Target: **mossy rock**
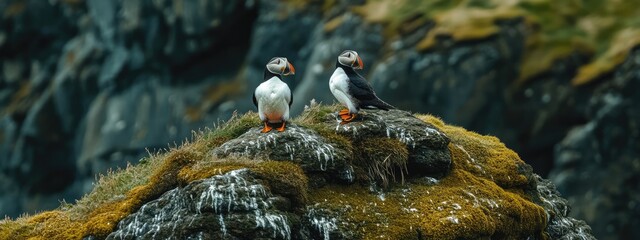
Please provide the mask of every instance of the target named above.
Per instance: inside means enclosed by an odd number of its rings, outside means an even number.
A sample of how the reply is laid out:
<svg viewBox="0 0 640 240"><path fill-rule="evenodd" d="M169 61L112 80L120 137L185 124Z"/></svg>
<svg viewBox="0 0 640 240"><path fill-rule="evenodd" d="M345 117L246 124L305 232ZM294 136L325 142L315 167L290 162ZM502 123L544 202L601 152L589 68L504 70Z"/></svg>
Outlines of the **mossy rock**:
<svg viewBox="0 0 640 240"><path fill-rule="evenodd" d="M448 145L449 141L448 137L434 126L415 117L406 111L394 110L387 111L379 110L362 110L357 120L348 124L342 124L336 120L336 113L325 110L316 109L308 111L317 114L309 128L296 124L289 123L285 132L272 131L268 133L260 133L261 127L252 128L238 137L227 142L212 150L212 155L218 158L235 157L293 162L300 165L307 174L315 174L327 182L342 182L351 183L357 180L357 170L365 169L368 174L367 179L378 179L384 185L388 184L387 175L394 179L399 168L412 168L405 174L420 175L429 174L442 177L448 172L451 161ZM399 173L404 178L403 169ZM302 118L310 118L307 114Z"/></svg>
<svg viewBox="0 0 640 240"><path fill-rule="evenodd" d="M123 238L284 239L494 239L559 239L565 237L592 239L588 225L581 221L569 218L567 202L559 196L551 184L531 172L531 168L496 138L477 134L458 127L447 125L437 118L427 115L415 115L402 111L363 110L355 122L343 125L336 121L335 113L340 107L313 105L291 123L286 132L259 133L259 124L254 113L234 117L227 123L210 132L198 133L192 141L163 154L152 155L138 165L103 176L94 191L73 205L66 204L57 210L0 222L0 239L119 239ZM333 161L324 162L324 153L331 154Z"/></svg>
<svg viewBox="0 0 640 240"><path fill-rule="evenodd" d="M448 146L450 141L446 134L439 130L436 126L418 119L409 112L398 110L384 110L367 109L361 110L356 122L342 125L338 122L336 113L324 116L324 123L328 128L335 129L335 132L350 139L355 143L360 143L364 141L370 142L362 147L370 147L370 152L361 152L360 156L367 156L371 152L375 152L377 147L383 147L382 142L374 143L368 140L373 138L384 139L396 139L402 144L397 147L404 147L408 150L407 163L410 169L409 174L419 175L426 174L438 176L443 176L448 172L451 162L451 155ZM396 152L393 156L399 155Z"/></svg>

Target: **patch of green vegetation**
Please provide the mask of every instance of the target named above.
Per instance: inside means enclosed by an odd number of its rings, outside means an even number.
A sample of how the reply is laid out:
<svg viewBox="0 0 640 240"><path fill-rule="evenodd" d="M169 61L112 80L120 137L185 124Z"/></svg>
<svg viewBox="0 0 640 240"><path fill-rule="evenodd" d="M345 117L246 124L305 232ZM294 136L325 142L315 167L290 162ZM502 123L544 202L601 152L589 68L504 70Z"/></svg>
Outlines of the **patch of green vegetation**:
<svg viewBox="0 0 640 240"><path fill-rule="evenodd" d="M526 163L519 158L518 154L505 146L498 138L491 136L484 136L460 127L444 124L442 120L430 115L417 115L418 118L437 127L447 135L451 141L449 146L452 156L459 168L496 183L499 186L506 189L527 187L529 181L526 176L522 175L518 168Z"/></svg>
<svg viewBox="0 0 640 240"><path fill-rule="evenodd" d="M243 168L252 167L261 162L261 160L243 159L235 159L231 160L227 159L219 159L212 156L208 158L189 166L182 168L178 174L178 180L181 185L185 185L191 182L199 179L203 179L218 175L224 174L231 171Z"/></svg>
<svg viewBox="0 0 640 240"><path fill-rule="evenodd" d="M224 123L220 125L213 130L206 133L203 138L210 143L208 147L212 148L220 145L227 141L235 138L246 132L248 130L253 127L260 126L261 122L257 114L257 113L250 111L240 116L235 111L231 118L231 119Z"/></svg>
<svg viewBox="0 0 640 240"><path fill-rule="evenodd" d="M363 6L353 7L353 11L361 15L366 21L385 24L386 28L385 32L388 39L400 38L405 34L428 22L435 22L435 27L428 32L417 46L418 50L428 50L435 46L439 36L448 36L457 41L480 39L494 35L499 31L495 21L506 19L523 18L529 27L531 35L527 36L526 51L521 67L519 82L522 83L547 71L553 66L554 62L575 53L594 56L592 61L580 69L578 74L573 80L573 84L578 85L585 84L611 71L625 59L629 50L640 43L640 36L637 32L640 28L640 9L635 1L577 0L562 1L548 0L515 0L509 1L493 0L489 1L475 0L368 0Z"/></svg>
<svg viewBox="0 0 640 240"><path fill-rule="evenodd" d="M265 180L271 191L278 194L286 197L292 201L294 207L303 207L308 200L308 181L307 177L300 166L291 162L283 161L265 161L265 162L257 165L253 168L249 168L255 172L258 178Z"/></svg>
<svg viewBox="0 0 640 240"><path fill-rule="evenodd" d="M325 123L331 119L330 115L339 111L343 107L339 104L327 105L321 105L314 102L307 106L302 114L296 118L292 120L292 122L301 126L315 131L330 142L343 147L348 151L352 153L353 147L350 140L343 136L336 133L334 129Z"/></svg>
<svg viewBox="0 0 640 240"><path fill-rule="evenodd" d="M338 104L328 105L323 105L319 104L314 101L312 101L309 106L305 106L304 112L297 117L294 122L302 126L310 126L317 125L327 120L331 114L338 112L343 106Z"/></svg>
<svg viewBox="0 0 640 240"><path fill-rule="evenodd" d="M417 116L437 127L451 138L450 149L452 153L452 168L450 174L431 185L409 181L403 185L388 189L383 195L372 193L366 185L331 185L311 191L309 201L314 207L326 209L340 217L339 227L346 231L353 232L363 239L487 239L491 238L510 239L524 239L530 236L541 239L545 239L546 214L543 208L529 201L523 190L526 186L527 178L518 172L517 166L523 163L515 153L507 148L494 137L481 135L453 126L445 125L440 119L427 115ZM376 161L374 157L369 161Z"/></svg>
<svg viewBox="0 0 640 240"><path fill-rule="evenodd" d="M384 198L370 192L367 186L358 185L350 186L331 185L317 190L311 193L310 203L338 214L341 222L341 227L360 234L363 239L418 239L418 235L425 239L488 239L492 237L506 239L525 239L530 236L542 238L546 222L546 214L543 209L519 195L506 191L490 181L476 176L457 167L454 163L451 174L433 186L409 183L402 188L397 188L385 193Z"/></svg>
<svg viewBox="0 0 640 240"><path fill-rule="evenodd" d="M70 213L75 217L79 217L87 214L101 205L105 203L124 199L126 193L135 187L147 184L152 172L157 170L160 165L157 157L149 157L140 161L141 163L135 166L129 165L123 169L111 170L105 175L100 174L93 190L93 191L78 200L75 206L70 207Z"/></svg>

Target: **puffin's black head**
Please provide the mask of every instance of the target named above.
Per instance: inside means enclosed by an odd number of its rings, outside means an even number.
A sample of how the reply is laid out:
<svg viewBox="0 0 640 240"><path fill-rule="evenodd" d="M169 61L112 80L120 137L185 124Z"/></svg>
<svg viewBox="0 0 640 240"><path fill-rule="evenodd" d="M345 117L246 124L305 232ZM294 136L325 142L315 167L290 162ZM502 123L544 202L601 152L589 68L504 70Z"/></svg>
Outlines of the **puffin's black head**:
<svg viewBox="0 0 640 240"><path fill-rule="evenodd" d="M353 67L351 68L357 69L361 69L363 68L363 64L361 59L356 51L350 50L345 50L345 51L341 53L338 57L338 63L344 66Z"/></svg>
<svg viewBox="0 0 640 240"><path fill-rule="evenodd" d="M268 62L266 66L266 70L273 74L278 75L293 75L295 74L295 70L294 66L290 63L288 62L287 58L281 57L274 57Z"/></svg>

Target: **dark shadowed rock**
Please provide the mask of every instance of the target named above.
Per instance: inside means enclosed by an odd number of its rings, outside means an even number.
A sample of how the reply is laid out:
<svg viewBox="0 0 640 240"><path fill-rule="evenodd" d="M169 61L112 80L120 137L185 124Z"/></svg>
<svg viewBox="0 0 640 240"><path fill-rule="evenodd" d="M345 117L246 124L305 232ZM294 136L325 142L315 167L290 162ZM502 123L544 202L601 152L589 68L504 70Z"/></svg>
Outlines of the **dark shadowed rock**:
<svg viewBox="0 0 640 240"><path fill-rule="evenodd" d="M290 213L291 209L286 208L287 204L282 204L288 200L280 196L276 196L246 169L239 169L225 174L202 180L193 182L186 186L170 190L155 200L145 204L136 212L124 219L119 223L116 231L109 235L107 239L206 239L289 239L293 238L303 239L298 230L299 218Z"/></svg>
<svg viewBox="0 0 640 240"><path fill-rule="evenodd" d="M561 197L555 186L548 180L544 179L539 176L534 174L534 178L536 183L536 190L541 204L545 209L548 215L549 221L546 231L552 239L574 239L593 240L597 239L592 234L591 228L585 221L576 219L569 216L571 208L567 200Z"/></svg>
<svg viewBox="0 0 640 240"><path fill-rule="evenodd" d="M640 100L640 50L635 50L611 77L608 82L597 87L590 99L587 109L589 122L571 129L562 141L555 146L555 166L549 177L573 207L572 216L584 220L592 225L594 233L601 239L633 239L640 238L640 234L635 227L640 225L640 220L636 216L640 216L640 122L640 111L637 104Z"/></svg>
<svg viewBox="0 0 640 240"><path fill-rule="evenodd" d="M111 168L124 166L129 162L137 162L146 152L146 148L157 149L166 147L168 143L181 141L190 136L192 130L208 126L220 117L227 118L235 106L233 102L224 103L239 92L224 90L222 96L215 91L220 84L234 78L246 52L256 5L253 1L128 1L124 2L102 1L9 1L0 2L0 11L6 13L0 23L0 66L3 70L0 79L0 155L0 176L20 187L1 188L0 216L16 216L20 213L54 208L63 199L70 201L77 199L92 188L91 184L96 173L102 173Z"/></svg>

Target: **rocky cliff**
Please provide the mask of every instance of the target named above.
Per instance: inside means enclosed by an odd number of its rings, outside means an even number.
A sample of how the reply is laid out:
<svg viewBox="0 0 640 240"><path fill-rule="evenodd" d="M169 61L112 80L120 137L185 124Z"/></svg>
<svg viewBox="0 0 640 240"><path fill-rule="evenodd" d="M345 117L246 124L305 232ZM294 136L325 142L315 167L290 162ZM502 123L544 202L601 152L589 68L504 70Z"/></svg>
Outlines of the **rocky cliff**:
<svg viewBox="0 0 640 240"><path fill-rule="evenodd" d="M147 149L155 152L190 136L192 130L210 126L220 119L227 119L236 108L240 113L251 109L250 93L260 81L264 63L273 56L286 56L294 63L299 74L289 84L294 90L294 111L301 114L305 103L314 98L327 104L333 101L326 83L338 53L346 48L358 50L365 62L364 73L382 98L401 108L417 112L428 112L446 121L480 133L497 136L534 168L535 172L551 179L574 207L573 217L586 220L600 239L640 239L635 227L640 213L638 178L639 134L637 120L639 51L634 49L640 40L637 23L640 9L634 1L575 1L519 0L513 1L323 0L207 0L203 1L161 0L104 1L98 0L8 0L0 2L0 196L0 214L16 217L21 213L55 208L61 199L72 201L91 191L95 174L104 174L111 168L123 168L147 155Z"/></svg>
<svg viewBox="0 0 640 240"><path fill-rule="evenodd" d="M165 239L169 238L184 239L410 239L593 239L590 227L582 221L568 217L569 207L550 182L534 174L529 166L495 137L484 136L445 124L439 119L429 115L415 115L399 110L366 110L356 122L342 126L336 119L339 106L321 106L312 104L283 132L260 133L260 122L254 113L237 116L214 130L197 133L194 139L161 154L153 154L139 163L101 177L93 191L73 205L65 204L56 210L0 222L0 238L73 239Z"/></svg>

